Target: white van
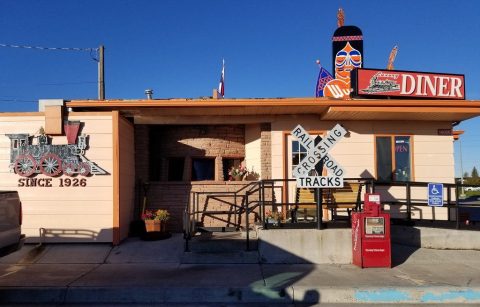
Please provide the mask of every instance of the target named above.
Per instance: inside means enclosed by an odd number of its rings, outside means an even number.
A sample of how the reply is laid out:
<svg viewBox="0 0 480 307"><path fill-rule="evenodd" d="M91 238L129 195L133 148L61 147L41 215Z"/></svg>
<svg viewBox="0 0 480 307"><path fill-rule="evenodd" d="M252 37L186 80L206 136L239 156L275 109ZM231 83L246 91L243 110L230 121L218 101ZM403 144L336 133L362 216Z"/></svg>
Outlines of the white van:
<svg viewBox="0 0 480 307"><path fill-rule="evenodd" d="M0 191L0 256L4 256L21 248L25 240L25 235L21 235L22 213L22 207L17 191Z"/></svg>

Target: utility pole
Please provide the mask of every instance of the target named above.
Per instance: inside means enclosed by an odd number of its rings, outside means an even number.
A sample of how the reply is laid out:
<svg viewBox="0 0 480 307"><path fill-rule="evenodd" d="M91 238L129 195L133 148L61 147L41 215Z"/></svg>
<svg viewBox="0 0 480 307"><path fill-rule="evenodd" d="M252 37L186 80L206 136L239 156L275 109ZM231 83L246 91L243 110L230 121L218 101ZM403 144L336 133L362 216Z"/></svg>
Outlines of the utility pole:
<svg viewBox="0 0 480 307"><path fill-rule="evenodd" d="M98 99L101 100L105 100L105 93L104 72L104 46L100 44L99 50L98 71Z"/></svg>
<svg viewBox="0 0 480 307"><path fill-rule="evenodd" d="M461 139L459 136L459 143L460 155L460 159L461 177L461 186L462 184L461 191L461 195L459 196L465 196L464 189L464 185L463 187L464 181L463 164L462 146L461 145Z"/></svg>

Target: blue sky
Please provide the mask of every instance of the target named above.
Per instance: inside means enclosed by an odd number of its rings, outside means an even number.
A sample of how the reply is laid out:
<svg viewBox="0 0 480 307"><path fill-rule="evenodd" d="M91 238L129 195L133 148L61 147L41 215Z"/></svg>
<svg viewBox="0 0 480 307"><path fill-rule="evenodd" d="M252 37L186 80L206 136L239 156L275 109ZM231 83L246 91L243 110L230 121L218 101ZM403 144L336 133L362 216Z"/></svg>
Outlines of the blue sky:
<svg viewBox="0 0 480 307"><path fill-rule="evenodd" d="M190 97L211 96L213 88L218 85L222 57L226 62L225 97L313 97L318 70L315 60L320 59L326 68L331 70L331 37L336 27L336 11L341 6L345 12L345 24L359 26L364 33L364 68L385 68L391 48L396 44L400 47L395 63L395 69L465 74L467 99L480 100L480 74L478 61L480 24L477 19L480 14L480 1L472 0L448 1L420 1L416 0L390 1L247 0L174 0L152 1L137 0L123 1L89 0L49 1L1 0L0 5L0 44L27 45L31 46L95 48L105 44L105 66L106 98L142 99L146 88L154 89L154 98ZM97 97L97 63L92 60L89 52L67 51L46 51L0 47L0 112L36 110L37 100L42 98L93 99ZM463 170L470 172L474 165L479 169L480 141L480 118L461 123L457 128L466 130L461 142ZM455 143L457 175L460 174L460 142Z"/></svg>

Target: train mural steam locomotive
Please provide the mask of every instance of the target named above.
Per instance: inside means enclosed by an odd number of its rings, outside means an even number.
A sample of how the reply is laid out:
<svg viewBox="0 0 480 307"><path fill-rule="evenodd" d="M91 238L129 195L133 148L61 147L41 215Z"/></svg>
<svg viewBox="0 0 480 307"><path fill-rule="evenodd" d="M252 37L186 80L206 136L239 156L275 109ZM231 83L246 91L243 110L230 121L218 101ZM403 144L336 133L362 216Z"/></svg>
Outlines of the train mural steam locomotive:
<svg viewBox="0 0 480 307"><path fill-rule="evenodd" d="M79 135L81 124L79 121L69 121L64 123L64 129L66 133L68 144L63 144L55 145L51 144L51 137L47 136L41 128L39 136L31 136L28 134L6 134L10 139L11 143L10 160L10 171L24 177L29 177L41 173L47 176L54 177L64 174L70 176L81 175L79 176L100 175L106 174L107 172L94 163L88 160L85 156L85 151L88 146L88 136L83 134Z"/></svg>

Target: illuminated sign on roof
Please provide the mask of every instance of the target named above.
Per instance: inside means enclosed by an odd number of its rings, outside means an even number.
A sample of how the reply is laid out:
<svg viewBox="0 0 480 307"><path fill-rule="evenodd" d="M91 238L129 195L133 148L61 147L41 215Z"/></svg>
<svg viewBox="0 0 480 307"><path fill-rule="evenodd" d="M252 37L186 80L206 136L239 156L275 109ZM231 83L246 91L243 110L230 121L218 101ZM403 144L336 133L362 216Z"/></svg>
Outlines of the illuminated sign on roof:
<svg viewBox="0 0 480 307"><path fill-rule="evenodd" d="M465 84L464 75L453 74L435 73L405 71L366 69L355 69L352 73L352 78L353 94L357 96L385 96L408 97L438 99L450 99L465 100Z"/></svg>

